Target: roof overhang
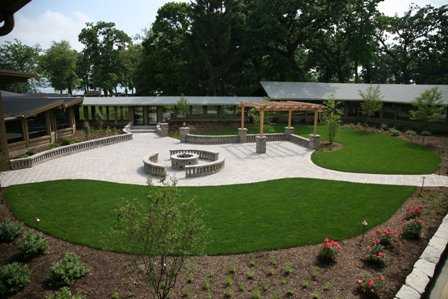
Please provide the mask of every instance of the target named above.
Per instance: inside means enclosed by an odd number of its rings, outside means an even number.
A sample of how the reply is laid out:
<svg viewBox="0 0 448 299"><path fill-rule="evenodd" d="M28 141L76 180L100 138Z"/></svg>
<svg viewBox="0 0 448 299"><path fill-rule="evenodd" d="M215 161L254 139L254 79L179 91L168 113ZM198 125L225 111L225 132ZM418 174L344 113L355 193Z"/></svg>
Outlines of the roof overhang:
<svg viewBox="0 0 448 299"><path fill-rule="evenodd" d="M31 1L32 0L2 0L2 4L0 6L0 23L4 22L3 23L3 24L0 28L0 36L6 35L7 34L11 32L14 27L14 14L23 7Z"/></svg>

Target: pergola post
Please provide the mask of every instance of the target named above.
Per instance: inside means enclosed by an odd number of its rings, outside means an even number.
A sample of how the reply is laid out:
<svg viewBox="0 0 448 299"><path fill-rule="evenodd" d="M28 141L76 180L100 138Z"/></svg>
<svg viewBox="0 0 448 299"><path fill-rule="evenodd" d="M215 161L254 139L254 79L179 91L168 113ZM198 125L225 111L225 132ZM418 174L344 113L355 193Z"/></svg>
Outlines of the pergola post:
<svg viewBox="0 0 448 299"><path fill-rule="evenodd" d="M292 126L292 110L289 110L288 113L288 127L291 128Z"/></svg>
<svg viewBox="0 0 448 299"><path fill-rule="evenodd" d="M264 134L264 108L263 108L259 110L260 117L259 117L260 119L259 120L260 134Z"/></svg>
<svg viewBox="0 0 448 299"><path fill-rule="evenodd" d="M318 116L318 111L314 111L314 121L313 134L315 135L317 134L317 130Z"/></svg>
<svg viewBox="0 0 448 299"><path fill-rule="evenodd" d="M241 108L241 127L239 128L244 129L245 127L245 107L242 103Z"/></svg>

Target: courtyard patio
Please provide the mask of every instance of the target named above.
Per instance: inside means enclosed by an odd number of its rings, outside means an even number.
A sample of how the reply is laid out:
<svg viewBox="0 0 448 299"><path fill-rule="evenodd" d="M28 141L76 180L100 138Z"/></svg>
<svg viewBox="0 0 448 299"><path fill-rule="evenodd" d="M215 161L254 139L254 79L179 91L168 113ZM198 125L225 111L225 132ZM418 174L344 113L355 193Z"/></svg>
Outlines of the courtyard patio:
<svg viewBox="0 0 448 299"><path fill-rule="evenodd" d="M169 137L162 138L153 133L134 134L132 140L73 154L42 163L31 168L4 172L1 177L2 186L8 186L36 182L67 179L84 179L143 185L147 184L148 176L143 169L142 159L151 153L159 152L159 163L169 165L170 160L169 150L182 149L194 149L214 151L218 152L221 158L225 159L226 167L218 173L208 176L196 178L185 178L185 171L178 171L168 168L168 176L177 178L179 186L211 186L250 183L285 178L310 178L362 183L413 186L421 186L424 177L424 186L448 186L448 177L434 174L422 175L394 175L368 174L334 171L317 166L312 162L311 157L313 151L287 141L268 142L266 154L256 154L254 143L214 145L202 145L182 144L179 140ZM160 179L154 177L152 182L157 184Z"/></svg>

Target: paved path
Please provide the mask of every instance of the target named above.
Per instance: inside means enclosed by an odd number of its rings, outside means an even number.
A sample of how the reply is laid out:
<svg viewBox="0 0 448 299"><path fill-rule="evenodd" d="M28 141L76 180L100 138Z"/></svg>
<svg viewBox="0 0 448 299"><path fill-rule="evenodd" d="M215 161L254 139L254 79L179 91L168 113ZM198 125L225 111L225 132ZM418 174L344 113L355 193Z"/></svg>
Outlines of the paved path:
<svg viewBox="0 0 448 299"><path fill-rule="evenodd" d="M159 161L169 166L169 149L190 148L215 150L220 152L220 156L226 158L226 167L217 174L199 178L185 178L185 173L181 171L175 172L169 170L169 175L177 177L179 186L194 186L221 185L256 182L291 177L300 177L366 183L420 186L422 181L422 175L386 175L339 172L322 168L312 163L311 158L312 151L288 142L268 142L267 147L267 153L261 155L255 154L255 144L199 145L181 144L178 140L168 137L162 138L152 133L145 134L135 134L133 140L70 155L43 163L32 168L5 172L1 175L1 182L3 186L43 181L65 179L84 179L99 180L143 185L147 183L147 177L143 171L142 162L143 157L154 152L159 152ZM448 176L426 175L425 186L448 186Z"/></svg>

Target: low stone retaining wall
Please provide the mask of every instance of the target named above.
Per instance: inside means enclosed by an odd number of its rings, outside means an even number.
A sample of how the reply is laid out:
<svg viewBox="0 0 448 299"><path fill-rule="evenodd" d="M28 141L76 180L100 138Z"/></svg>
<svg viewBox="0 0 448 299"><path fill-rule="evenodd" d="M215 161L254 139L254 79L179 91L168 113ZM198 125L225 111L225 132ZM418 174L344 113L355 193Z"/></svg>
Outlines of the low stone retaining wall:
<svg viewBox="0 0 448 299"><path fill-rule="evenodd" d="M304 147L309 148L310 144L310 139L297 135L293 134L289 134L291 135L288 135L288 140L293 143Z"/></svg>
<svg viewBox="0 0 448 299"><path fill-rule="evenodd" d="M190 165L185 167L186 171L186 176L187 178L192 177L197 177L209 175L219 172L223 167L224 169L225 162L224 158L219 160L215 161L209 163L196 165Z"/></svg>
<svg viewBox="0 0 448 299"><path fill-rule="evenodd" d="M199 144L203 145L222 144L249 143L256 143L256 137L260 134L250 134L244 135L244 138L238 135L202 135L186 134L183 140L183 142L191 144ZM269 133L264 135L267 142L282 141L289 141L295 144L311 149L318 149L320 145L320 139L318 135L312 135L308 138L293 134L279 133Z"/></svg>
<svg viewBox="0 0 448 299"><path fill-rule="evenodd" d="M438 267L444 252L448 243L448 215L444 217L444 219L436 232L430 240L427 246L418 260L414 265L412 272L408 275L404 284L395 296L395 299L416 299L425 298L431 280L434 278L436 267Z"/></svg>
<svg viewBox="0 0 448 299"><path fill-rule="evenodd" d="M185 143L196 144L203 144L207 145L212 144L225 144L240 143L240 136L236 135L200 135L188 134L185 138ZM278 141L284 141L288 140L287 134L281 133L270 133L268 134L264 134L267 138L267 142ZM251 143L255 143L257 134L247 134L246 142Z"/></svg>
<svg viewBox="0 0 448 299"><path fill-rule="evenodd" d="M179 150L170 150L170 156L181 153L193 154L197 154L198 155L200 159L212 161L215 161L219 159L219 153L217 152L201 150L187 149L181 149Z"/></svg>
<svg viewBox="0 0 448 299"><path fill-rule="evenodd" d="M185 143L194 144L224 144L239 143L239 136L237 135L216 135L218 136L210 135L201 135L187 134L185 137Z"/></svg>
<svg viewBox="0 0 448 299"><path fill-rule="evenodd" d="M48 150L25 158L13 159L10 162L10 168L14 170L28 168L33 167L33 166L49 160L79 152L99 147L117 143L127 141L132 139L133 135L128 133L127 134L123 134L86 141L65 146L58 147L54 149Z"/></svg>
<svg viewBox="0 0 448 299"><path fill-rule="evenodd" d="M143 160L145 172L151 175L158 177L166 177L167 175L166 167L158 163L158 159L159 153L155 153L150 155L149 154L148 158Z"/></svg>

